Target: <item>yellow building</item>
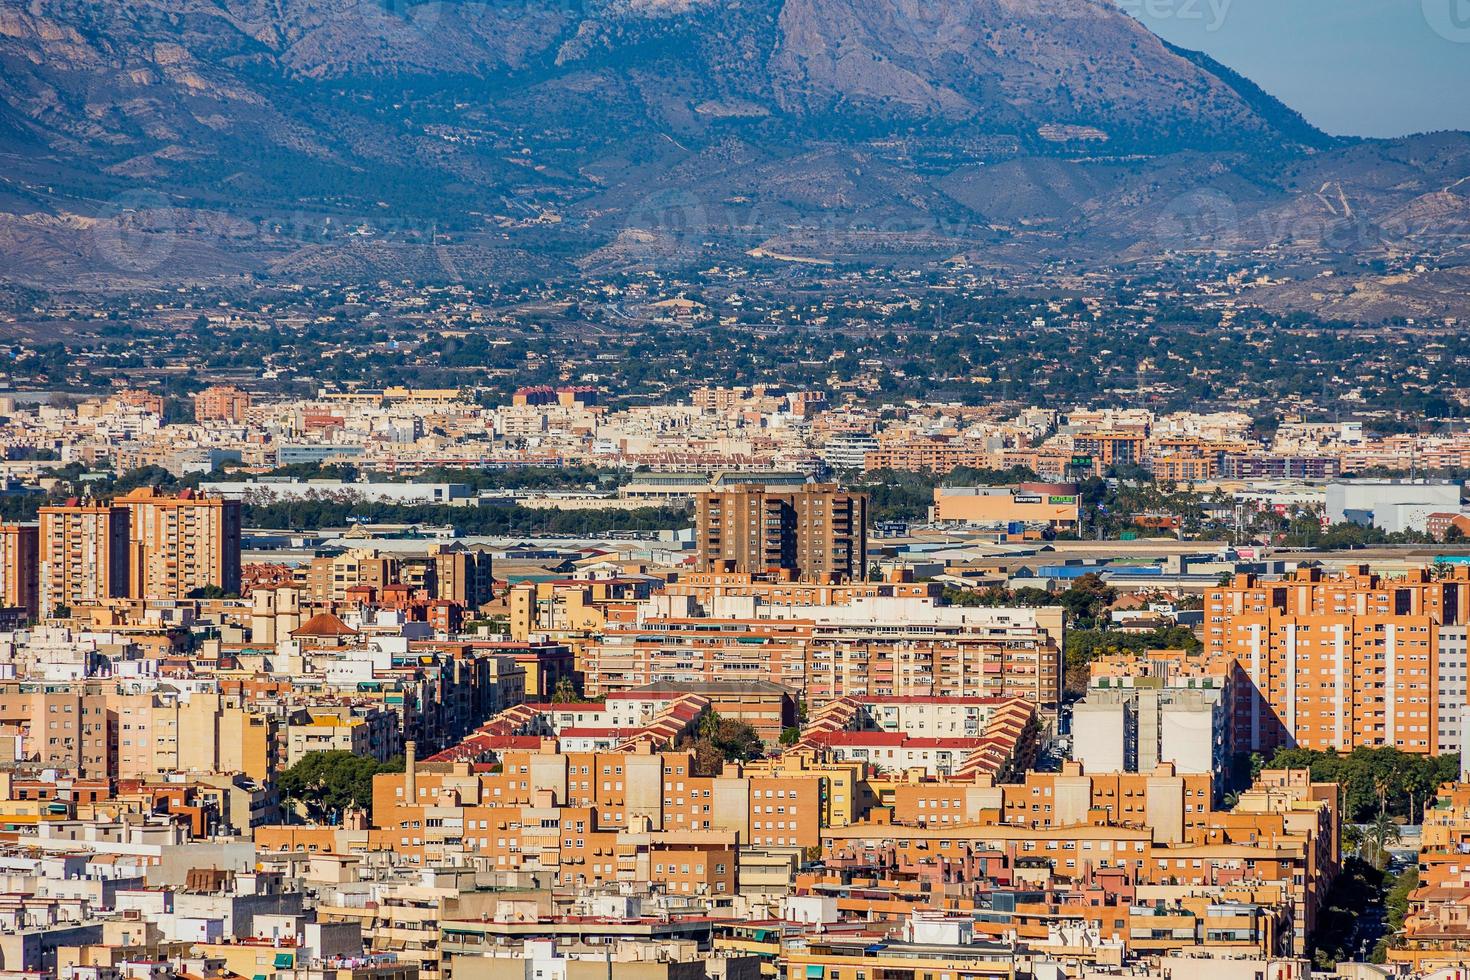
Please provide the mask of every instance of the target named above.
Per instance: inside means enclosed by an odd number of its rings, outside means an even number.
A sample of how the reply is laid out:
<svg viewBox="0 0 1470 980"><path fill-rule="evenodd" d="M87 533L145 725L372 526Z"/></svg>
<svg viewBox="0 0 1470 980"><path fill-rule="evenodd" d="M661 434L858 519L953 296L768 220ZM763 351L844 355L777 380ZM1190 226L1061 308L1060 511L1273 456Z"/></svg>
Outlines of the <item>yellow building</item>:
<svg viewBox="0 0 1470 980"><path fill-rule="evenodd" d="M818 778L821 788L821 819L823 827L844 827L866 818L870 809L878 802L868 780L866 763L854 761L832 762L819 761L815 752L806 750L788 752L777 758L753 761L741 768L747 777L759 776L780 779Z"/></svg>
<svg viewBox="0 0 1470 980"><path fill-rule="evenodd" d="M195 955L208 959L222 960L226 970L238 976L269 980L274 980L278 971L296 969L300 953L294 945L280 945L269 939L246 939L223 942L194 944Z"/></svg>
<svg viewBox="0 0 1470 980"><path fill-rule="evenodd" d="M151 694L110 694L108 703L117 720L117 775L121 778L141 778L164 772L240 772L261 783L272 779L281 764L278 720L234 703L217 694L193 693L187 700Z"/></svg>

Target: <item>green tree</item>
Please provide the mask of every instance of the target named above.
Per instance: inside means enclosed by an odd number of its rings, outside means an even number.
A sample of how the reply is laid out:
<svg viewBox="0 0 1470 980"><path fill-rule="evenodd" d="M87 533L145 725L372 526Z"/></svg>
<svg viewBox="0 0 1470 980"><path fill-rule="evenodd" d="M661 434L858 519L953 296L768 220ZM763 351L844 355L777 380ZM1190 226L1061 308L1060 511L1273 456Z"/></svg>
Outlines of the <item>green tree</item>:
<svg viewBox="0 0 1470 980"><path fill-rule="evenodd" d="M1058 595L1059 602L1067 612L1069 624L1082 629L1094 628L1116 596L1115 590L1105 584L1098 573L1089 572L1080 577L1066 590Z"/></svg>
<svg viewBox="0 0 1470 980"><path fill-rule="evenodd" d="M1402 837L1399 825L1385 812L1380 812L1364 831L1361 849L1365 859L1381 870L1387 868L1389 861L1388 849L1401 841Z"/></svg>
<svg viewBox="0 0 1470 980"><path fill-rule="evenodd" d="M718 772L725 762L742 762L761 757L765 754L765 745L753 727L742 721L720 717L716 712L711 711L702 717L692 737L681 743L695 751L694 766L700 773L711 774Z"/></svg>
<svg viewBox="0 0 1470 980"><path fill-rule="evenodd" d="M568 676L563 676L556 682L551 701L555 704L579 703L585 701L585 697L577 688L572 678Z"/></svg>
<svg viewBox="0 0 1470 980"><path fill-rule="evenodd" d="M1344 862L1343 869L1324 899L1322 911L1318 914L1317 927L1310 938L1315 966L1324 970L1332 969L1338 962L1352 959L1361 942L1359 931L1365 921L1362 910L1383 902L1386 884L1382 871L1357 858L1350 858Z"/></svg>
<svg viewBox="0 0 1470 980"><path fill-rule="evenodd" d="M1374 748L1360 747L1347 754L1294 748L1278 750L1265 766L1274 769L1290 768L1311 770L1313 781L1337 783L1341 787L1344 819L1356 823L1370 823L1381 813L1415 822L1419 820L1421 806L1431 799L1442 784L1458 778L1458 755L1428 756L1411 755L1390 747Z"/></svg>
<svg viewBox="0 0 1470 980"><path fill-rule="evenodd" d="M373 777L378 774L404 771L403 759L394 759L385 763L344 750L323 752L310 752L278 776L277 785L284 805L287 801L304 808L309 818L315 822L336 822L344 811L350 808L371 808Z"/></svg>

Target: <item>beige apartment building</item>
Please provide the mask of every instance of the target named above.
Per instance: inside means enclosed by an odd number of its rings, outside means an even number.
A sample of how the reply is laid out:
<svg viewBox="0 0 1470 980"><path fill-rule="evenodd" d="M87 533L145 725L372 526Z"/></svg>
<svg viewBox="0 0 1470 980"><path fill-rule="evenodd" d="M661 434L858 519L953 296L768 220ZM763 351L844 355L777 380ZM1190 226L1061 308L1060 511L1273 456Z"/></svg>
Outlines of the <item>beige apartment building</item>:
<svg viewBox="0 0 1470 980"><path fill-rule="evenodd" d="M189 489L172 496L144 487L114 501L116 506L126 508L130 527L129 566L130 593L134 598L178 599L212 586L230 595L240 592L241 502L205 496Z"/></svg>
<svg viewBox="0 0 1470 980"><path fill-rule="evenodd" d="M40 595L39 582L39 526L32 524L0 524L0 607L11 609L23 609L28 617L35 618L39 612Z"/></svg>
<svg viewBox="0 0 1470 980"><path fill-rule="evenodd" d="M43 616L53 615L59 610L102 604L110 599L129 596L129 512L127 507L104 504L70 502L66 505L40 508L39 516L40 570L40 611Z"/></svg>
<svg viewBox="0 0 1470 980"><path fill-rule="evenodd" d="M279 725L277 718L257 712L217 694L193 693L186 699L151 694L111 694L107 702L115 717L116 777L140 778L159 773L182 772L240 772L260 782L271 779L282 765Z"/></svg>
<svg viewBox="0 0 1470 980"><path fill-rule="evenodd" d="M401 751L398 717L395 713L374 707L330 706L314 706L294 713L288 721L285 734L285 764L288 768L313 752L346 751L358 756L386 762Z"/></svg>
<svg viewBox="0 0 1470 980"><path fill-rule="evenodd" d="M114 773L116 741L107 695L98 683L78 684L0 681L0 731L11 737L1 740L0 766L22 760L34 762L41 767L72 771L82 778L106 778Z"/></svg>
<svg viewBox="0 0 1470 980"><path fill-rule="evenodd" d="M194 404L196 421L201 422L219 421L235 423L242 421L252 404L251 396L246 392L234 386L212 386L195 395Z"/></svg>
<svg viewBox="0 0 1470 980"><path fill-rule="evenodd" d="M753 574L783 569L803 578L862 579L867 572L867 495L848 493L831 484L811 484L796 488L777 489L753 483L704 492L696 496L697 570Z"/></svg>
<svg viewBox="0 0 1470 980"><path fill-rule="evenodd" d="M856 597L849 604L828 606L777 606L758 608L756 615L708 617L651 616L610 627L583 648L586 693L597 696L651 684L762 680L778 683L817 706L841 697L1020 697L1032 702L1050 719L1061 701L1064 624L1062 608L974 609L937 606L928 598Z"/></svg>
<svg viewBox="0 0 1470 980"><path fill-rule="evenodd" d="M456 544L432 545L423 553L403 555L384 554L374 549L351 549L336 555L314 558L306 568L302 584L311 603L319 605L346 602L351 590L367 588L381 596L383 589L391 585L404 585L424 592L434 599L453 601L473 611L493 598L493 574L491 554L488 550Z"/></svg>
<svg viewBox="0 0 1470 980"><path fill-rule="evenodd" d="M938 606L927 600L882 597L858 599L848 605L820 608L793 607L780 613L813 622L806 658L805 695L813 705L844 696L909 697L1019 697L1035 703L1044 716L1053 718L1061 700L1063 675L1064 615L1061 607L976 609Z"/></svg>
<svg viewBox="0 0 1470 980"><path fill-rule="evenodd" d="M491 554L487 549L467 546L457 542L446 545L434 545L429 548L428 557L433 573L432 593L435 599L455 602L470 610L476 609L493 599L493 571Z"/></svg>

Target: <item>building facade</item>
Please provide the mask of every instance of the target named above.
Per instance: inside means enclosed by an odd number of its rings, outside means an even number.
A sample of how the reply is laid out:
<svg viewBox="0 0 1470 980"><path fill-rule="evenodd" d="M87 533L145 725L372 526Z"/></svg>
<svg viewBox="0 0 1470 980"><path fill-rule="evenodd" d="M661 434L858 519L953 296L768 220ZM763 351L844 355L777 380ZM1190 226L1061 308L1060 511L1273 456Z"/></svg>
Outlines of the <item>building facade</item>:
<svg viewBox="0 0 1470 980"><path fill-rule="evenodd" d="M23 609L28 617L38 616L40 600L39 575L39 526L30 524L2 524L0 528L0 607L11 609Z"/></svg>
<svg viewBox="0 0 1470 980"><path fill-rule="evenodd" d="M241 505L239 501L200 495L190 490L167 496L151 488L140 488L114 502L128 511L130 528L129 579L132 597L150 599L179 599L212 586L226 594L238 594L240 587Z"/></svg>
<svg viewBox="0 0 1470 980"><path fill-rule="evenodd" d="M1206 593L1204 639L1207 654L1233 656L1239 664L1244 688L1234 699L1233 735L1238 749L1256 751L1282 746L1348 751L1359 746L1387 746L1414 753L1435 754L1460 747L1442 743L1439 714L1441 628L1465 624L1470 613L1470 569L1455 569L1449 578L1438 578L1421 568L1400 579L1385 579L1358 565L1336 576L1317 568L1300 569L1288 580L1264 580L1246 574Z"/></svg>
<svg viewBox="0 0 1470 980"><path fill-rule="evenodd" d="M867 497L863 494L849 494L830 484L814 484L788 490L748 484L704 492L696 497L697 567L702 572L760 573L780 569L790 570L802 577L862 578L867 570Z"/></svg>
<svg viewBox="0 0 1470 980"><path fill-rule="evenodd" d="M110 599L129 596L129 512L126 506L73 502L61 506L40 508L39 517L40 561L40 611L43 616L55 615L58 610L101 604Z"/></svg>

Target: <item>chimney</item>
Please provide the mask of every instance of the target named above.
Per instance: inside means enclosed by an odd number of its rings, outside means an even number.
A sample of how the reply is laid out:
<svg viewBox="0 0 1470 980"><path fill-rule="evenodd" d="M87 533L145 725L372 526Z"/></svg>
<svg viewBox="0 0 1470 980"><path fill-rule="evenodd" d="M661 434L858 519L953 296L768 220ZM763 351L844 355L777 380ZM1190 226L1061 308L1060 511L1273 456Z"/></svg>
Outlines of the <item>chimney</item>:
<svg viewBox="0 0 1470 980"><path fill-rule="evenodd" d="M405 746L405 802L409 805L413 805L417 797L416 776L416 744L415 740L408 740Z"/></svg>

